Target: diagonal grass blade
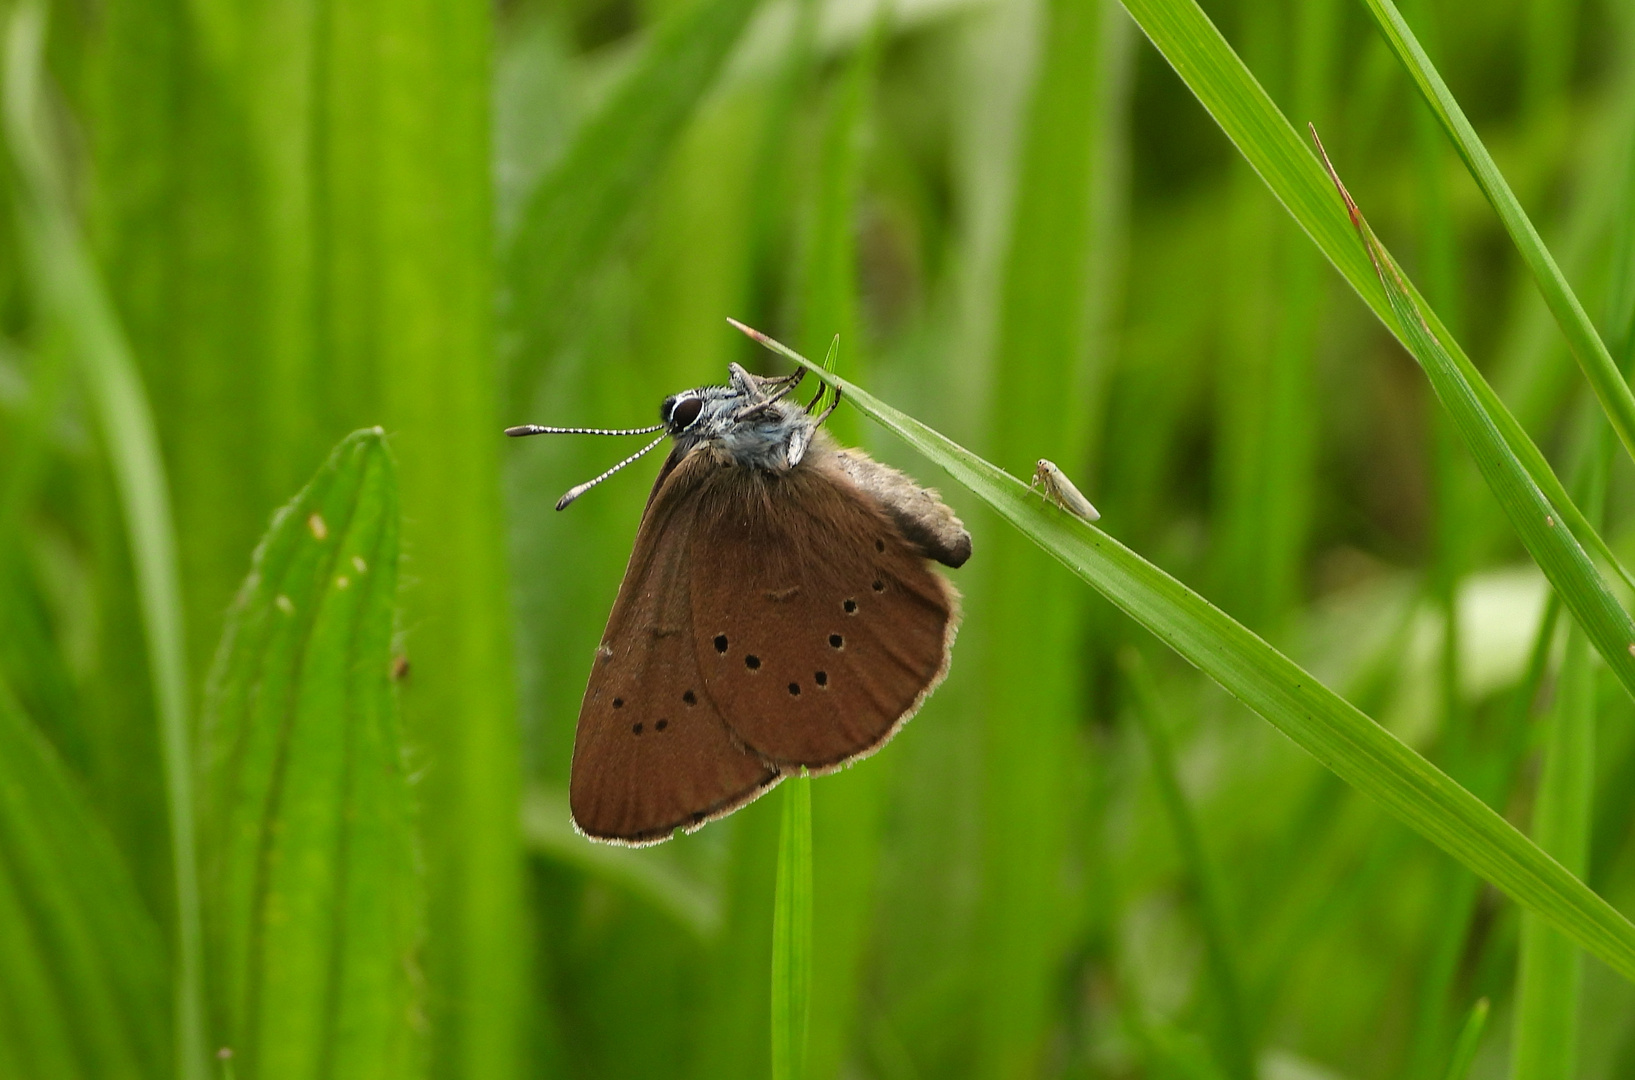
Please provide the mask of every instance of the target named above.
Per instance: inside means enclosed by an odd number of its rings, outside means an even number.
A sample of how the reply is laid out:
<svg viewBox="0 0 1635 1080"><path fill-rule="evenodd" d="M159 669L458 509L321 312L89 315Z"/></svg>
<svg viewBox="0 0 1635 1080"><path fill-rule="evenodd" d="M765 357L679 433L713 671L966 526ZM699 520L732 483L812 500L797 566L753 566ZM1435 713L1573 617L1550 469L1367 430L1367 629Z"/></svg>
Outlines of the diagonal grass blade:
<svg viewBox="0 0 1635 1080"><path fill-rule="evenodd" d="M1427 373L1447 408L1466 412L1455 420L1474 458L1501 461L1506 472L1519 469L1540 497L1533 501L1522 492L1495 492L1525 541L1548 543L1555 572L1573 579L1573 590L1562 596L1625 686L1635 694L1635 656L1628 651L1635 638L1635 623L1616 605L1593 567L1566 535L1545 539L1540 530L1571 534L1618 570L1627 583L1635 583L1576 505L1533 442L1404 277L1395 278L1420 317L1403 322L1368 254L1354 242L1349 221L1319 163L1194 0L1125 0L1126 8L1281 201L1363 299L1417 359L1411 334L1429 334L1449 363ZM1534 506L1546 503L1555 509L1517 519L1529 499Z"/></svg>
<svg viewBox="0 0 1635 1080"><path fill-rule="evenodd" d="M1635 623L1616 601L1586 553L1560 521L1560 510L1548 500L1499 436L1490 416L1481 406L1469 384L1460 379L1454 361L1430 327L1423 304L1408 291L1404 277L1367 224L1331 166L1329 175L1340 194L1405 334L1406 344L1427 374L1484 477L1524 543L1576 619L1627 689L1635 695Z"/></svg>
<svg viewBox="0 0 1635 1080"><path fill-rule="evenodd" d="M1055 558L1348 783L1631 980L1635 982L1635 925L1473 794L1271 646L1176 579L1093 526L1041 500L1027 485L937 432L754 330L739 326L752 337L840 388L848 401L937 464Z"/></svg>
<svg viewBox="0 0 1635 1080"><path fill-rule="evenodd" d="M1377 28L1412 79L1507 230L1626 451L1635 457L1635 397L1585 310L1497 166L1392 0L1364 0Z"/></svg>

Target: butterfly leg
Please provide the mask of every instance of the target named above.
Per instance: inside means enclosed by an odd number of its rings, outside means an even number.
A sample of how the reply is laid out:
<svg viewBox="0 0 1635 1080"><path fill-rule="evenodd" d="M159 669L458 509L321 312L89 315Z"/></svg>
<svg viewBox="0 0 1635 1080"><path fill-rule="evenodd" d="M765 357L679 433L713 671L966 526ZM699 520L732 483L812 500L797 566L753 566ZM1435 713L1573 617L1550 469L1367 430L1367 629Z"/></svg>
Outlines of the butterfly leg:
<svg viewBox="0 0 1635 1080"><path fill-rule="evenodd" d="M746 406L738 411L733 418L736 422L742 422L760 415L765 415L771 406L786 396L796 388L804 377L805 369L801 369L787 378L786 384L770 396Z"/></svg>
<svg viewBox="0 0 1635 1080"><path fill-rule="evenodd" d="M828 384L820 382L818 391L805 407L805 413L812 414L823 398L828 389Z"/></svg>
<svg viewBox="0 0 1635 1080"><path fill-rule="evenodd" d="M768 398L766 404L770 404L780 400L796 388L802 381L806 373L806 369L802 368L778 381L784 383L781 388Z"/></svg>
<svg viewBox="0 0 1635 1080"><path fill-rule="evenodd" d="M816 418L814 426L819 426L834 412L841 400L841 391L838 386L834 388L834 396L832 400L825 410Z"/></svg>

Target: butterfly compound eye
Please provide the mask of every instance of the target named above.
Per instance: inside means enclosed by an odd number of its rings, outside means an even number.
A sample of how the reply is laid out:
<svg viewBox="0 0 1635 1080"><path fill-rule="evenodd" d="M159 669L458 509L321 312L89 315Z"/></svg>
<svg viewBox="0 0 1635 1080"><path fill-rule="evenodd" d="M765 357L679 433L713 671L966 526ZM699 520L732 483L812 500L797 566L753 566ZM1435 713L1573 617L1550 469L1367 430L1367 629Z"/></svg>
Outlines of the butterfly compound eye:
<svg viewBox="0 0 1635 1080"><path fill-rule="evenodd" d="M689 397L674 403L670 411L669 422L671 426L680 429L690 428L697 420L702 410L702 400L696 397Z"/></svg>

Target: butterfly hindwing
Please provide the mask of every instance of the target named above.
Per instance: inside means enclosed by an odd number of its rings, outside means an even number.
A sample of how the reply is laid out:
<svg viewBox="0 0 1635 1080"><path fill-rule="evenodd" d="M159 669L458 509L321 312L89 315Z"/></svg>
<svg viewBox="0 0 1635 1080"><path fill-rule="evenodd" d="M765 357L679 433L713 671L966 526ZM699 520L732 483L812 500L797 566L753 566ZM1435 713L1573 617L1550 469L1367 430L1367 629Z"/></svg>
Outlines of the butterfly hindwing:
<svg viewBox="0 0 1635 1080"><path fill-rule="evenodd" d="M690 589L697 660L713 701L739 740L785 770L798 764L822 772L880 747L944 675L957 615L957 596L873 497L861 491L821 444L798 467L781 473L721 465L703 479L695 494L699 516L693 527Z"/></svg>
<svg viewBox="0 0 1635 1080"><path fill-rule="evenodd" d="M570 781L570 802L576 826L592 838L635 844L663 841L677 828L691 829L753 799L780 778L778 769L737 743L706 690L693 645L688 542L698 510L695 494L702 472L695 462L669 463L649 502L621 588L596 655L578 721Z"/></svg>

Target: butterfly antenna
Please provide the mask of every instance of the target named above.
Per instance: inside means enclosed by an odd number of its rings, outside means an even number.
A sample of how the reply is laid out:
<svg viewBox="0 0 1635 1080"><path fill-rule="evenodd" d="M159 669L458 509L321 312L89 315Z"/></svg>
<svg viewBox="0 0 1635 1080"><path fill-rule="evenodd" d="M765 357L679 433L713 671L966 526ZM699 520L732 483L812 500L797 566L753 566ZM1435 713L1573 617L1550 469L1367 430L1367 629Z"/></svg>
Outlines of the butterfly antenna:
<svg viewBox="0 0 1635 1080"><path fill-rule="evenodd" d="M513 437L519 437L543 434L622 435L648 434L661 430L663 425L659 424L646 427L623 429L578 428L553 427L537 425L522 425L505 428L504 434Z"/></svg>
<svg viewBox="0 0 1635 1080"><path fill-rule="evenodd" d="M658 446L668 436L662 435L645 447L616 464L591 480L577 485L567 491L556 504L556 510L561 511L584 493L634 462Z"/></svg>

